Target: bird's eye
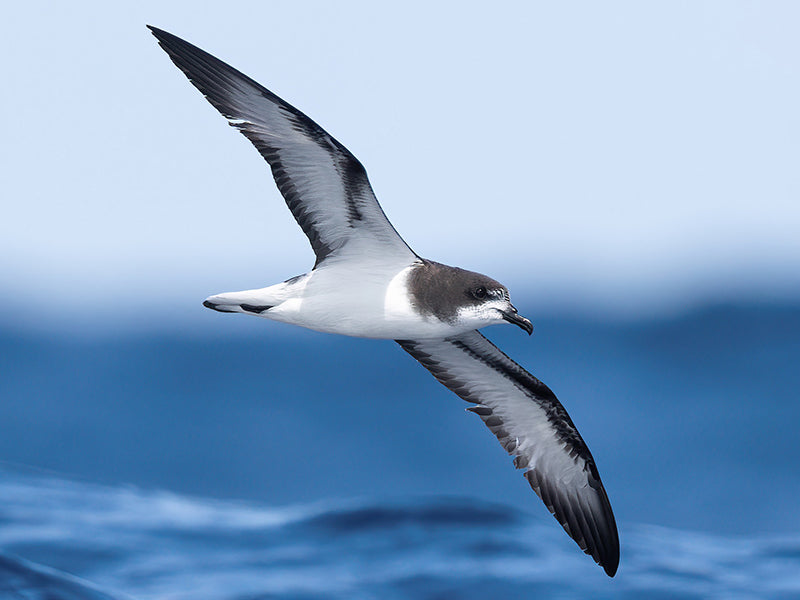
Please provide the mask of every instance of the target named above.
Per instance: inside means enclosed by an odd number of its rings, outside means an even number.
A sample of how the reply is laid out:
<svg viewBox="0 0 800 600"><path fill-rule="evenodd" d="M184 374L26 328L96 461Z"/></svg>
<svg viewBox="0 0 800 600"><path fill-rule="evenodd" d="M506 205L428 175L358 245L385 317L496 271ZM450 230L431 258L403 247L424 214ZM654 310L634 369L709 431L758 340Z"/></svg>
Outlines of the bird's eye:
<svg viewBox="0 0 800 600"><path fill-rule="evenodd" d="M481 286L477 288L473 291L473 293L474 297L478 299L483 299L487 296L487 291L485 287Z"/></svg>

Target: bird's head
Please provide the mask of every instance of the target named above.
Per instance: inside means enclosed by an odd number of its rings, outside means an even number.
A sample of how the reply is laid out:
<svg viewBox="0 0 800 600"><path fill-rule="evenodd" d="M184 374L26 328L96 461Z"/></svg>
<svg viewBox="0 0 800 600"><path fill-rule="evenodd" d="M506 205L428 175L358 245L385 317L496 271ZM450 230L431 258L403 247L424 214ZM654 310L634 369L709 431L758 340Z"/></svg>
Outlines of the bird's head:
<svg viewBox="0 0 800 600"><path fill-rule="evenodd" d="M509 292L505 286L490 278L477 273L470 273L474 278L464 290L464 301L459 311L460 320L469 321L476 320L480 323L489 324L499 323L505 321L518 326L524 330L530 335L533 331L533 326L530 320L520 315L515 307L511 304Z"/></svg>
<svg viewBox="0 0 800 600"><path fill-rule="evenodd" d="M429 261L425 261L412 272L409 282L409 286L414 303L422 313L434 316L443 321L469 329L475 329L489 325L506 322L517 325L530 334L534 331L531 321L520 315L517 310L511 303L507 288L492 278L478 273Z"/></svg>

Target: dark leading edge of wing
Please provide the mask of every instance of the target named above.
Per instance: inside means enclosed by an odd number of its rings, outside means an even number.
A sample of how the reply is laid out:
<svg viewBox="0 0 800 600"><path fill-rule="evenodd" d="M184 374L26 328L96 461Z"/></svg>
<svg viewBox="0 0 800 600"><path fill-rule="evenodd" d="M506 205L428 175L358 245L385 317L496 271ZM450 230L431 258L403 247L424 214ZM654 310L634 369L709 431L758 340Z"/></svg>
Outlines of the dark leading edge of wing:
<svg viewBox="0 0 800 600"><path fill-rule="evenodd" d="M316 266L327 257L337 253L356 237L384 255L394 253L411 258L417 257L392 227L375 198L363 166L346 148L305 115L253 80L208 53L165 31L148 26L170 58L212 105L249 139L270 165L277 185L293 215L309 239L316 256Z"/></svg>
<svg viewBox="0 0 800 600"><path fill-rule="evenodd" d="M619 561L619 540L613 512L599 476L593 457L564 408L549 388L508 357L478 332L473 331L463 335L442 340L397 340L401 346L435 376L437 380L465 400L474 404L469 410L479 415L509 453L515 457L514 463L517 468L526 469L524 475L532 487L569 535L611 576L615 575Z"/></svg>

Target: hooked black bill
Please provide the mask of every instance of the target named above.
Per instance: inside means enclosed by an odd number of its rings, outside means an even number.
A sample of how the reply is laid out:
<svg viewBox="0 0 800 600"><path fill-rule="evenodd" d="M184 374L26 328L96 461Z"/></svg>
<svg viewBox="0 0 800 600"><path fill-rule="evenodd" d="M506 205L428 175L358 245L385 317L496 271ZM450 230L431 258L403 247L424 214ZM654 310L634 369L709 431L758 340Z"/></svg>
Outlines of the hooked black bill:
<svg viewBox="0 0 800 600"><path fill-rule="evenodd" d="M533 330L532 322L528 319L518 314L517 310L512 306L510 311L500 311L504 320L518 326L524 330L530 335L532 334Z"/></svg>

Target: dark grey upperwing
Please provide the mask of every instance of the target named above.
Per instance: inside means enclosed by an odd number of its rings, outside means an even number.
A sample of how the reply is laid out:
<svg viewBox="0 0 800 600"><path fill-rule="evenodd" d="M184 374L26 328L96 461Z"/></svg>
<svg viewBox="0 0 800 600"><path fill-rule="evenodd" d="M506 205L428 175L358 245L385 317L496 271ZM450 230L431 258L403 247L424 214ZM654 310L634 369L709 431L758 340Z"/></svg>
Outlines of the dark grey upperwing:
<svg viewBox="0 0 800 600"><path fill-rule="evenodd" d="M398 340L399 344L435 376L437 380L465 400L476 405L467 409L478 414L508 452L515 457L514 463L517 468L526 469L524 474L531 486L570 536L611 576L615 574L619 561L619 541L614 515L591 454L566 411L549 388L512 360L476 330L456 337L439 340Z"/></svg>
<svg viewBox="0 0 800 600"><path fill-rule="evenodd" d="M352 240L358 238L361 252L367 249L414 259L415 255L393 228L380 207L370 185L364 167L346 148L305 115L253 80L206 52L167 32L148 26L170 58L215 108L249 139L270 165L277 185L293 215L309 239L316 256L316 266L326 258L339 252Z"/></svg>

